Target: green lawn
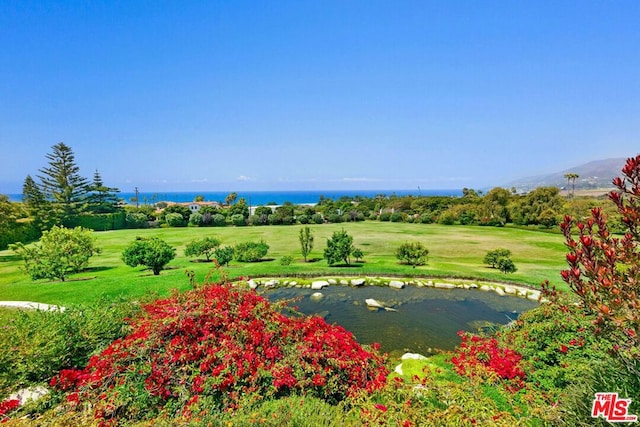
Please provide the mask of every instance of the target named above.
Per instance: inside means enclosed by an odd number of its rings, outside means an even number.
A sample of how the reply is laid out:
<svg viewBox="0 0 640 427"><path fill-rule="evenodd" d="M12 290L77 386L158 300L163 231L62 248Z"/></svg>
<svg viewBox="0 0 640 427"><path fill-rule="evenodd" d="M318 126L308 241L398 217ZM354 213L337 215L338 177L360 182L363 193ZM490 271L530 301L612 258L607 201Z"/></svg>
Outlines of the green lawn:
<svg viewBox="0 0 640 427"><path fill-rule="evenodd" d="M0 300L26 300L57 304L88 302L102 296L140 296L148 292L167 293L172 289L185 289L190 286L185 272L192 269L201 283L212 270L212 263L194 262L183 255L185 245L191 240L208 236L215 236L228 246L244 241L263 239L270 247L267 259L261 262L244 264L235 262L225 269L230 277L247 276L252 277L309 274L368 276L402 275L470 277L491 280L506 280L523 284L538 285L546 279L562 287L558 272L566 266L564 259L565 251L562 235L510 228L411 224L367 221L359 223L311 225L315 239L314 249L309 257L316 261L303 263L298 236L301 226L231 227L215 228L169 228L96 232L97 244L104 251L91 259L88 270L73 276L65 282L31 281L28 276L19 271L20 261L11 251L0 251ZM177 248L177 256L159 276L153 276L150 271L126 266L120 258L122 251L137 236L158 236ZM327 240L333 232L343 228L354 237L354 245L364 250L364 263L351 267L329 268L322 256ZM393 253L402 242L418 240L430 249L428 264L415 269L398 263ZM515 274L505 275L484 265L482 261L487 251L499 247L509 248L518 270ZM288 266L280 266L279 259L286 255L294 257L294 262ZM219 278L214 271L213 278Z"/></svg>

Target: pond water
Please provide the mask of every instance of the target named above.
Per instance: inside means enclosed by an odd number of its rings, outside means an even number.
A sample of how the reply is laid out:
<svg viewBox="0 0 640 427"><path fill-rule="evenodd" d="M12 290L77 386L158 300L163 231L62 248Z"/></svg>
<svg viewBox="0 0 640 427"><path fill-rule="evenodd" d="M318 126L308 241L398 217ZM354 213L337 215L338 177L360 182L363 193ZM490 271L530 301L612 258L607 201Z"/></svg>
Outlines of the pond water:
<svg viewBox="0 0 640 427"><path fill-rule="evenodd" d="M481 328L497 324L505 324L517 318L519 314L538 306L537 302L518 297L500 296L495 293L476 290L423 288L408 286L403 289L374 286L355 287L343 286L331 286L320 291L324 296L320 299L310 298L317 291L301 288L281 288L263 291L270 300L297 298L301 299L293 304L301 313L320 315L329 323L337 323L353 333L358 341L363 344L380 343L382 351L390 353L414 352L428 355L433 349L451 350L461 342L456 333L461 330L476 332ZM398 311L370 310L364 302L369 298L375 299Z"/></svg>

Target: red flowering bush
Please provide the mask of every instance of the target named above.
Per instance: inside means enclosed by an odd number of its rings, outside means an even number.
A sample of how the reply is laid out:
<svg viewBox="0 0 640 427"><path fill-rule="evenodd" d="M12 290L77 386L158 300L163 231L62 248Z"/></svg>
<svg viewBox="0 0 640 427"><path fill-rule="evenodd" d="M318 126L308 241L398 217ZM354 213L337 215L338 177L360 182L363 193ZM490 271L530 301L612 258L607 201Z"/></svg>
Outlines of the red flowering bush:
<svg viewBox="0 0 640 427"><path fill-rule="evenodd" d="M334 326L317 317L287 316L281 313L286 303L272 303L252 291L225 284L207 286L151 303L144 307L144 315L132 322L133 331L129 336L116 341L100 354L91 358L85 370L65 370L52 380L52 385L69 393L66 400L73 406L90 401L96 419L109 423L151 419L159 415L172 417L179 416L196 420L200 415L214 411L228 411L266 399L298 393L317 397L329 402L337 402L364 389L370 391L382 387L386 381L385 358L374 349L366 350L357 343L351 333L339 326Z"/></svg>
<svg viewBox="0 0 640 427"><path fill-rule="evenodd" d="M500 347L495 337L485 338L461 331L458 333L462 341L451 361L459 374L471 377L478 376L484 379L492 379L492 377L505 381L505 387L514 392L524 387L524 382L526 375L520 365L523 356L508 347Z"/></svg>
<svg viewBox="0 0 640 427"><path fill-rule="evenodd" d="M18 408L20 405L20 401L16 399L10 399L0 402L0 422L4 422L7 418L6 415Z"/></svg>

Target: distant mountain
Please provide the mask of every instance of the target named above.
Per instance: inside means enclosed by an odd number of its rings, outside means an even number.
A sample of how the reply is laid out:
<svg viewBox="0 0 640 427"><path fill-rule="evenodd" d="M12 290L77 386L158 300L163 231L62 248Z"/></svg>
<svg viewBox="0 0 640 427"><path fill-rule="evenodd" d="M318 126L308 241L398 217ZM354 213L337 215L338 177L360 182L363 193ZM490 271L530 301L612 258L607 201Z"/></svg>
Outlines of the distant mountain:
<svg viewBox="0 0 640 427"><path fill-rule="evenodd" d="M514 181L504 186L508 188L514 187L520 192L525 192L538 187L545 186L554 186L563 189L567 186L567 179L564 174L574 173L580 176L575 180L575 189L582 189L611 188L611 183L613 178L620 175L620 172L626 161L626 158L613 158L611 159L597 160L559 172L546 175L542 175L525 178Z"/></svg>

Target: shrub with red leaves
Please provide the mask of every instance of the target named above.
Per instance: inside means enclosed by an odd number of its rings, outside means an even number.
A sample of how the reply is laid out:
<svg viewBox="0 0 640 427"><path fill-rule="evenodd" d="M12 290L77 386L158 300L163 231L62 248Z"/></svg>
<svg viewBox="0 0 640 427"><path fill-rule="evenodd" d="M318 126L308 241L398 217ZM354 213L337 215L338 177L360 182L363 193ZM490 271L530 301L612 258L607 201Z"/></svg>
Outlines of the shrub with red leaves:
<svg viewBox="0 0 640 427"><path fill-rule="evenodd" d="M616 177L612 183L617 189L609 193L609 199L615 204L626 232L621 236L614 235L609 229L606 218L601 208L592 209L590 217L580 221L566 215L561 227L569 251L566 256L568 269L561 271L562 278L581 302L583 307L596 317L595 321L598 331L615 343L619 355L628 362L628 367L640 375L639 363L640 359L640 155L627 159L622 171L622 177ZM545 297L554 303L559 303L559 294L546 283L543 287Z"/></svg>
<svg viewBox="0 0 640 427"><path fill-rule="evenodd" d="M0 422L4 422L8 419L7 414L8 414L16 409L20 406L20 400L14 399L9 399L4 401L0 402Z"/></svg>
<svg viewBox="0 0 640 427"><path fill-rule="evenodd" d="M329 325L321 318L281 314L286 303L272 303L252 291L226 285L211 285L156 301L144 307L145 315L132 323L133 331L128 337L116 341L99 355L93 357L83 371L63 371L51 382L61 390L71 392L66 401L73 405L90 401L96 419L108 423L116 423L151 419L159 415L191 419L212 411L226 411L267 398L275 398L297 393L318 397L330 402L337 402L363 389L371 391L384 386L388 372L385 366L385 358L377 352L377 347L367 350L358 344L351 333L339 326Z"/></svg>
<svg viewBox="0 0 640 427"><path fill-rule="evenodd" d="M504 381L507 389L514 392L524 387L524 382L526 375L520 366L522 356L512 349L505 347L500 347L496 338L484 338L461 331L457 334L461 337L462 342L458 348L456 353L451 360L459 374L471 377L475 376L488 377L494 374L498 378Z"/></svg>

